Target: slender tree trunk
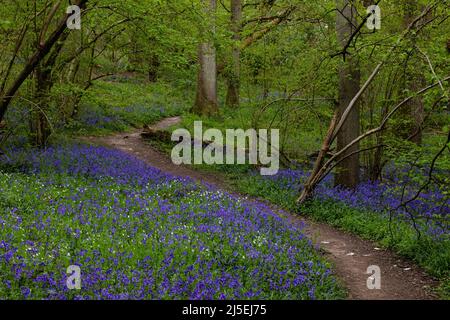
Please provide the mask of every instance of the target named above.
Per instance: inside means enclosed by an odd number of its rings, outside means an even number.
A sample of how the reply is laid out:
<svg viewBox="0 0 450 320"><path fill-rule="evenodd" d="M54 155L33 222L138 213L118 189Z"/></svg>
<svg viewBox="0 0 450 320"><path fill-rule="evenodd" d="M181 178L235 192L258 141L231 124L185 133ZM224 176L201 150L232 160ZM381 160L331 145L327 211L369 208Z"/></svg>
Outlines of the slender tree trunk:
<svg viewBox="0 0 450 320"><path fill-rule="evenodd" d="M130 39L130 51L129 58L131 67L130 70L132 72L140 70L142 66L142 58L141 45L140 47L141 40L138 35L140 31L139 31L138 27L134 27Z"/></svg>
<svg viewBox="0 0 450 320"><path fill-rule="evenodd" d="M70 71L68 75L68 81L72 83L75 83L77 76L77 74L80 68L80 61L81 60L78 59L74 60L71 66ZM69 119L73 119L78 116L79 110L79 103L83 94L82 92L79 92L75 97L72 102L73 107Z"/></svg>
<svg viewBox="0 0 450 320"><path fill-rule="evenodd" d="M373 162L369 170L369 179L373 181L381 180L382 176L384 151L383 143L384 145L384 132L381 131L375 135L375 143L380 146L375 149L373 156ZM379 118L384 119L388 115L389 109L389 101L391 101L393 93L395 89L395 84L398 78L398 77L395 71L392 71L389 75L385 84L384 95L384 102L382 106L381 111Z"/></svg>
<svg viewBox="0 0 450 320"><path fill-rule="evenodd" d="M36 75L36 92L34 96L34 100L37 107L33 109L30 120L31 142L34 145L40 147L44 147L47 143L48 138L51 133L49 124L45 114L48 110L48 98L52 83L51 78L51 70L46 67L49 67L41 63L36 69L35 73Z"/></svg>
<svg viewBox="0 0 450 320"><path fill-rule="evenodd" d="M242 16L242 0L231 0L231 20L233 33L233 40L234 40L232 56L232 64L228 80L228 86L227 97L226 102L227 106L238 107L240 103L240 54L241 56L240 44L239 42L241 38L240 33L241 29L240 27Z"/></svg>
<svg viewBox="0 0 450 320"><path fill-rule="evenodd" d="M339 70L339 93L338 118L340 118L351 101L357 94L360 89L360 76L359 61L356 56L347 55L344 55ZM338 165L334 184L351 188L356 187L360 180L360 158L358 153L348 157L347 156L359 150L359 144L356 144L342 155L341 159L345 159ZM357 14L356 9L350 0L337 0L337 7L338 9L336 25L338 40L343 48L348 40L356 29L357 23ZM360 135L360 109L357 104L352 110L349 115L337 137L337 151L341 150L352 141Z"/></svg>
<svg viewBox="0 0 450 320"><path fill-rule="evenodd" d="M154 83L158 81L159 71L160 66L161 64L159 56L157 52L156 51L152 51L149 55L148 60L148 78L149 82ZM152 36L149 40L149 41L153 47L156 47L157 43L156 39Z"/></svg>
<svg viewBox="0 0 450 320"><path fill-rule="evenodd" d="M158 56L156 53L152 53L149 58L148 76L148 80L152 83L156 83L158 80L158 76L160 64L160 61Z"/></svg>
<svg viewBox="0 0 450 320"><path fill-rule="evenodd" d="M422 145L423 132L423 128L425 116L425 111L423 99L422 97L417 97L411 100L409 108L410 114L412 121L412 125L408 137L412 143L413 142L418 145ZM416 92L426 84L426 81L423 74L417 74L417 76L415 79L411 79L411 84L410 82L409 88L411 92Z"/></svg>
<svg viewBox="0 0 450 320"><path fill-rule="evenodd" d="M447 46L445 47L447 47L447 51L450 56L450 38L447 42ZM448 99L448 109L450 109L450 99Z"/></svg>
<svg viewBox="0 0 450 320"><path fill-rule="evenodd" d="M407 138L411 141L419 145L422 143L422 130L424 118L424 105L422 97L416 97L409 102L405 116L411 119L407 129ZM426 82L421 61L417 55L417 51L414 47L417 42L417 35L413 34L412 36L411 43L412 50L409 65L406 69L405 79L406 87L410 92L415 92L424 86ZM415 18L418 11L418 0L404 0L404 9L405 11L404 22L407 27L413 20Z"/></svg>
<svg viewBox="0 0 450 320"><path fill-rule="evenodd" d="M199 45L198 55L200 68L199 69L197 84L197 91L195 103L192 109L193 112L200 115L211 115L218 112L217 87L217 77L216 54L216 50L212 40ZM208 0L209 4L207 12L212 15L214 15L216 10L216 0ZM203 1L207 3L207 0ZM213 30L214 26L212 26Z"/></svg>

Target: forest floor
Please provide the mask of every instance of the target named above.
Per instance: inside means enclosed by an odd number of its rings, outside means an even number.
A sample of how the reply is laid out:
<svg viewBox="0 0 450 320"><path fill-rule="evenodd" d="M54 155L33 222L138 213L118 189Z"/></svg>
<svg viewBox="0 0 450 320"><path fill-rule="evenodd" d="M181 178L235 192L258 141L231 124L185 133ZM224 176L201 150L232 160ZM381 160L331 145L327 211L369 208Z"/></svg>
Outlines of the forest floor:
<svg viewBox="0 0 450 320"><path fill-rule="evenodd" d="M389 250L381 249L374 243L322 223L315 222L305 217L289 213L270 204L273 209L281 215L295 223L306 223L305 232L326 257L334 266L334 271L348 291L348 299L368 300L379 299L397 300L428 299L438 299L433 290L440 284L412 262L404 259ZM198 181L212 185L222 190L248 199L245 195L238 195L219 173L204 172L184 165L178 166L173 163L169 156L149 145L141 136L142 130L137 130L127 133L122 133L101 137L88 136L81 139L90 143L111 147L135 156L161 171L182 177L189 177ZM378 266L381 270L381 289L371 290L367 288L367 280L370 275L366 272L369 266ZM155 130L162 130L181 122L181 117L166 118L150 127ZM248 201L259 201L267 203L267 201L258 199L252 199Z"/></svg>

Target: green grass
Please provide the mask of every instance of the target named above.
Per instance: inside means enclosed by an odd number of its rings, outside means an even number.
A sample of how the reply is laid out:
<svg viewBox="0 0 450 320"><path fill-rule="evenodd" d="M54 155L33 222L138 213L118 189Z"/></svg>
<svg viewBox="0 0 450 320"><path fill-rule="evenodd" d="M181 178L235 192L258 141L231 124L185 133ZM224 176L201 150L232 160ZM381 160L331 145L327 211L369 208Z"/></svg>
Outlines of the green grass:
<svg viewBox="0 0 450 320"><path fill-rule="evenodd" d="M115 132L127 131L131 128L135 128L150 124L166 117L179 115L189 108L192 99L189 93L180 88L175 88L170 85L162 83L154 84L130 82L110 81L97 81L95 84L82 99L77 117L66 126L65 132L74 135L84 135L88 134L103 135L109 134Z"/></svg>

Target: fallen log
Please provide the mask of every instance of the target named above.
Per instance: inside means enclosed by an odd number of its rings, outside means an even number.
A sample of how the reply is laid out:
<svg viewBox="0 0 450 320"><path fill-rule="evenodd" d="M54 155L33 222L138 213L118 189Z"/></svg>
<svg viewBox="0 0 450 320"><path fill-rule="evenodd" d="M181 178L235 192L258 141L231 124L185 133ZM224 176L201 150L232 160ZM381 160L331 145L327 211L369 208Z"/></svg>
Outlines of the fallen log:
<svg viewBox="0 0 450 320"><path fill-rule="evenodd" d="M167 131L163 130L156 130L146 125L145 127L144 125L144 130L141 134L142 137L146 139L156 140L164 142L168 142L171 143L171 133Z"/></svg>
<svg viewBox="0 0 450 320"><path fill-rule="evenodd" d="M172 141L172 133L166 130L160 129L146 125L145 125L141 134L141 137L145 139L158 141L174 145L174 146L182 141L181 137L179 141ZM233 150L229 150L231 147L225 144L220 144L214 141L206 140L202 138L201 145L203 149L211 145L217 150L221 149L223 155L229 154L236 154L240 151L245 153L246 160L250 158L250 148L239 148L237 145L233 146ZM292 161L279 149L279 161L284 167L289 168L293 167ZM194 137L191 137L191 145L194 146L196 141ZM255 164L255 166L259 167L259 164Z"/></svg>

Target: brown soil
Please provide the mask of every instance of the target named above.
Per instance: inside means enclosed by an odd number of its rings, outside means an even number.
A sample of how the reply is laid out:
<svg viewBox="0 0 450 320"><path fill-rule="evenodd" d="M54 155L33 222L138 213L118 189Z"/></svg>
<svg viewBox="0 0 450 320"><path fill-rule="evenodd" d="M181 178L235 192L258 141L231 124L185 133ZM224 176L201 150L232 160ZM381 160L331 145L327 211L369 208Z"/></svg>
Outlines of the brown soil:
<svg viewBox="0 0 450 320"><path fill-rule="evenodd" d="M347 289L349 299L369 300L376 299L400 300L423 299L438 299L433 290L439 283L424 273L419 267L388 250L380 249L373 243L325 224L315 222L303 217L288 213L271 204L272 208L294 223L306 222L306 233L321 250L329 261L333 263L335 272ZM103 145L118 149L136 156L151 165L167 173L183 177L190 177L202 182L208 183L228 192L236 194L219 174L199 171L186 166L177 166L172 163L170 157L152 147L141 138L141 130L136 130L127 134L119 134L103 137L86 137L82 139L91 143ZM381 290L368 290L367 285L367 280L370 275L367 272L368 267L373 265L381 267ZM151 127L156 130L160 130L179 123L179 117L165 119Z"/></svg>

